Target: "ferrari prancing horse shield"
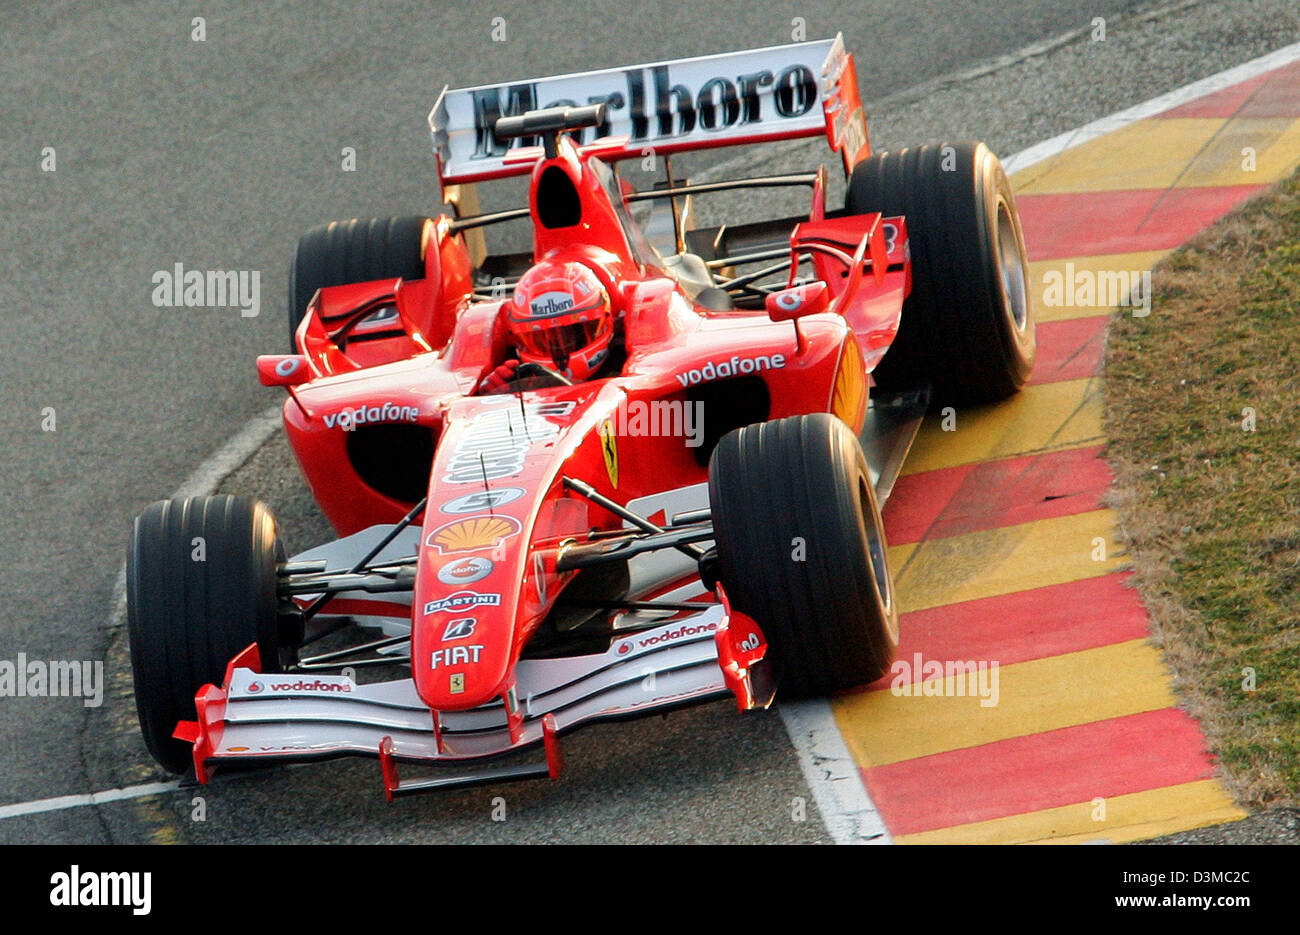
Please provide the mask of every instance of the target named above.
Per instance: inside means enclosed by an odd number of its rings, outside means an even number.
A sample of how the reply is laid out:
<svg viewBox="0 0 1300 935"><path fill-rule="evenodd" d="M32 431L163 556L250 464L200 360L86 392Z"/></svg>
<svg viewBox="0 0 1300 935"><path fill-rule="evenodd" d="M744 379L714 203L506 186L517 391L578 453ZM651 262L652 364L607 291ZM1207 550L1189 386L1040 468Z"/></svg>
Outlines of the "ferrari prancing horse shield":
<svg viewBox="0 0 1300 935"><path fill-rule="evenodd" d="M613 422L607 419L602 424L599 431L601 442L601 448L606 469L612 487L618 489L619 473L619 467L616 432Z"/></svg>

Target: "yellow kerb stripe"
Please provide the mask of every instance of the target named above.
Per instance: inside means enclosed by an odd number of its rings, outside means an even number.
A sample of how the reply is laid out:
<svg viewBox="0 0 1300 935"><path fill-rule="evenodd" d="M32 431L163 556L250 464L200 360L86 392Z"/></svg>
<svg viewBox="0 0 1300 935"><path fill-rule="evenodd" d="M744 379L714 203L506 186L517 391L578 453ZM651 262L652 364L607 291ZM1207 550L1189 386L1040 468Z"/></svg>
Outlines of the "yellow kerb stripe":
<svg viewBox="0 0 1300 935"><path fill-rule="evenodd" d="M1098 444L1103 440L1100 382L1091 378L1028 386L1009 399L995 405L959 410L946 419L941 409L926 417L902 473L909 474L970 463ZM952 431L944 431L945 425L952 425Z"/></svg>
<svg viewBox="0 0 1300 935"><path fill-rule="evenodd" d="M895 837L897 844L987 844L1125 842L1146 839L1244 818L1246 813L1236 806L1215 780L1202 780L1104 799L1104 820L1096 820L1102 813L1097 802L1090 801L985 821Z"/></svg>
<svg viewBox="0 0 1300 935"><path fill-rule="evenodd" d="M956 696L956 679L943 679L945 697L929 697L915 694L924 686L912 685L912 697L894 695L892 689L832 699L831 705L841 732L860 766L871 767L1169 707L1177 702L1167 684L1168 676L1157 650L1141 639L1003 666L987 669L983 684L977 681L975 688L996 684L996 706L983 707L981 697L971 697L970 677L965 678L966 696ZM927 683L932 691L938 690L939 680Z"/></svg>

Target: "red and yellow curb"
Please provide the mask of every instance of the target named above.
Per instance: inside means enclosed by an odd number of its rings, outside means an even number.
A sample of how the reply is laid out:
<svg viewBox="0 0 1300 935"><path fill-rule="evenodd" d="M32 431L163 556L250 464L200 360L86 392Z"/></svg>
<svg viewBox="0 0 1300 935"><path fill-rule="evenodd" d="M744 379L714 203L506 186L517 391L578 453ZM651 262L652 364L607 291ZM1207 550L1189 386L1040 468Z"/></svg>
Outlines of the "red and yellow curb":
<svg viewBox="0 0 1300 935"><path fill-rule="evenodd" d="M898 672L865 690L831 700L834 717L884 823L898 843L1008 843L1136 840L1245 817L1219 783L1200 726L1177 706L1168 671L1148 639L1148 615L1128 581L1112 514L1103 504L1113 476L1103 458L1101 355L1111 306L1084 291L1085 301L1048 303L1047 278L1090 287L1114 271L1143 271L1246 199L1290 173L1300 161L1300 63L1291 63L1060 152L1013 176L1024 225L1039 326L1039 361L1029 387L1005 403L927 421L884 514L903 620Z"/></svg>

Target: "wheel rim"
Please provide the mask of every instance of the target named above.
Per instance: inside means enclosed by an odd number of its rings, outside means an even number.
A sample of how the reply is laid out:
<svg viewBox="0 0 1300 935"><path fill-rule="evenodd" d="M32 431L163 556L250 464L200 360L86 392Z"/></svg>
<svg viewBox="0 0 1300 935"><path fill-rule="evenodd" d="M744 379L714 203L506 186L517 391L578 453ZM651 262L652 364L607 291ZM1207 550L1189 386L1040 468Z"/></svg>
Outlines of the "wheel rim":
<svg viewBox="0 0 1300 935"><path fill-rule="evenodd" d="M1018 332L1024 331L1027 321L1027 278L1015 224L1006 201L999 201L997 223L998 262L1004 296L1004 305L1014 327Z"/></svg>
<svg viewBox="0 0 1300 935"><path fill-rule="evenodd" d="M892 637L897 641L897 621L893 611L893 592L892 581L888 569L885 545L880 531L877 513L874 509L866 477L860 477L859 484L860 507L868 549L868 555L876 588L884 607L886 620Z"/></svg>

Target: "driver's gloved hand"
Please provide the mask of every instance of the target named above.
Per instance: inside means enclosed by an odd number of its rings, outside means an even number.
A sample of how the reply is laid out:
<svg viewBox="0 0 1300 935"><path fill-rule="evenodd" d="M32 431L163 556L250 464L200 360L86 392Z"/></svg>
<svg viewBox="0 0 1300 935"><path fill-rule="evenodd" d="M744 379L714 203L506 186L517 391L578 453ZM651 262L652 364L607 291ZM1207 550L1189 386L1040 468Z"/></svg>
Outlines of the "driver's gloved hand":
<svg viewBox="0 0 1300 935"><path fill-rule="evenodd" d="M515 378L520 361L516 359L509 359L491 371L481 382L477 392L481 394L490 394L504 392Z"/></svg>

